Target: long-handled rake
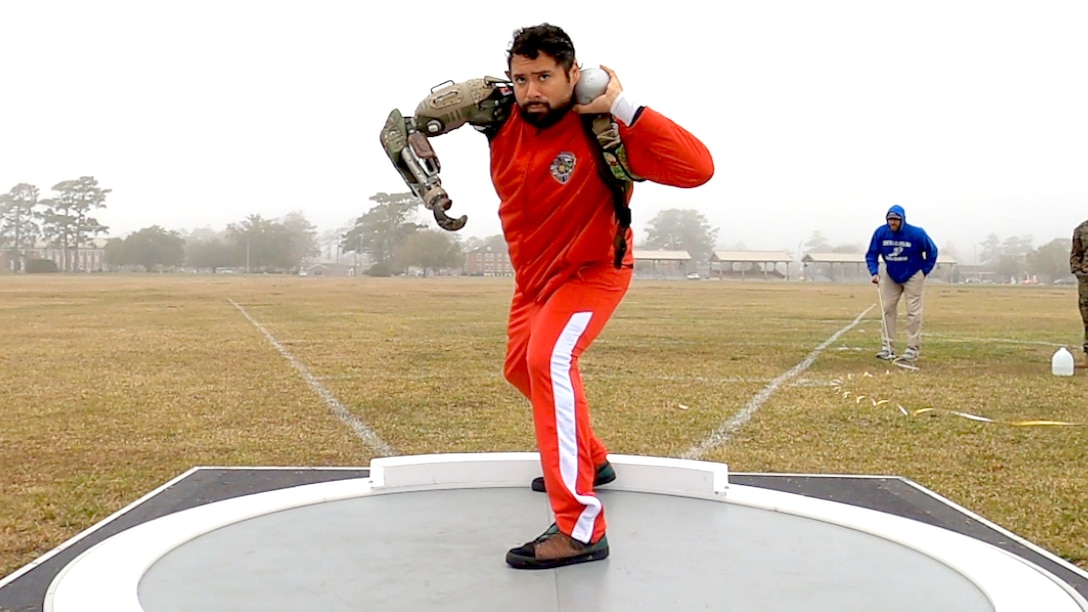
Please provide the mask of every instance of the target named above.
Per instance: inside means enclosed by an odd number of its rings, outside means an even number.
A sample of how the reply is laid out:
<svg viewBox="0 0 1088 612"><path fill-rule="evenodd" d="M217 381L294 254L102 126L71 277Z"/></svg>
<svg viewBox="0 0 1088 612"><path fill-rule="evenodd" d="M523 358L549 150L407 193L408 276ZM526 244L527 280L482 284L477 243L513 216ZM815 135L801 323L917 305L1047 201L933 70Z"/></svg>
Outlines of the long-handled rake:
<svg viewBox="0 0 1088 612"><path fill-rule="evenodd" d="M889 336L886 318L886 313L883 298L883 279L878 277L877 288L878 298L880 309L881 333L881 346L882 350L886 349L892 355L891 340Z"/></svg>

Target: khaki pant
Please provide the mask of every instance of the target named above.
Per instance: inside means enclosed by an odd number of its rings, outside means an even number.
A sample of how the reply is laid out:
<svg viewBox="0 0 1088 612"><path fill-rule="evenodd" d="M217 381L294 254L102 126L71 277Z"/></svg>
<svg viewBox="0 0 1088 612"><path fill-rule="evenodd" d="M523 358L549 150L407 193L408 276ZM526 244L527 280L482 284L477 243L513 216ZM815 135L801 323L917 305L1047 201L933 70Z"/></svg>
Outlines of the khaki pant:
<svg viewBox="0 0 1088 612"><path fill-rule="evenodd" d="M886 335L883 339L883 348L894 352L896 332L896 323L898 303L901 297L905 297L907 313L906 321L907 339L907 348L920 352L923 316L923 293L925 276L920 270L903 284L897 283L889 278L886 271L882 269L881 274L880 291L883 307L884 330Z"/></svg>
<svg viewBox="0 0 1088 612"><path fill-rule="evenodd" d="M1084 353L1088 357L1088 276L1079 277L1079 307L1084 326Z"/></svg>

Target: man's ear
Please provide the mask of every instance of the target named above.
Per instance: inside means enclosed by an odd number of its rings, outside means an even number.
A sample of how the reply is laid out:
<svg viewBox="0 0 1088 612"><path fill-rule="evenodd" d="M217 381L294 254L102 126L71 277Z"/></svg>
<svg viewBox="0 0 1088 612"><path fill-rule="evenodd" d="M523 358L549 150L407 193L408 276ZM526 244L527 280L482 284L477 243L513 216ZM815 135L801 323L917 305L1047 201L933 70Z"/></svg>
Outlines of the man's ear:
<svg viewBox="0 0 1088 612"><path fill-rule="evenodd" d="M505 73L506 78L507 76L507 80L513 81L512 80L511 74L510 70L506 70Z"/></svg>
<svg viewBox="0 0 1088 612"><path fill-rule="evenodd" d="M577 64L573 64L569 74L569 79L572 84L576 84L580 76L580 68Z"/></svg>

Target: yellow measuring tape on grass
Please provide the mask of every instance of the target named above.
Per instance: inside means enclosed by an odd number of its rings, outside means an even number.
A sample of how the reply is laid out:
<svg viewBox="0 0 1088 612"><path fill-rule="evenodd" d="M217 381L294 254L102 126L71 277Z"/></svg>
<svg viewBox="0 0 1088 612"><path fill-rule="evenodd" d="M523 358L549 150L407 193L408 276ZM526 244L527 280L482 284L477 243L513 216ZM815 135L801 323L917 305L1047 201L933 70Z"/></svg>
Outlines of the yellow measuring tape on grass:
<svg viewBox="0 0 1088 612"><path fill-rule="evenodd" d="M899 404L895 404L902 415L911 417L926 414L946 413L974 421L1018 427L1047 426L1084 426L1088 424L1073 422L1049 420L1025 420L1015 421L999 420L954 410L938 408L926 408L910 410ZM868 400L874 407L893 404L889 399L878 399L874 397L858 394L844 388L846 382L854 380L854 374L849 374L845 381L841 379L832 380L833 390L845 399L853 398L856 404L860 404L863 400ZM862 378L873 378L872 374L866 372L861 375Z"/></svg>

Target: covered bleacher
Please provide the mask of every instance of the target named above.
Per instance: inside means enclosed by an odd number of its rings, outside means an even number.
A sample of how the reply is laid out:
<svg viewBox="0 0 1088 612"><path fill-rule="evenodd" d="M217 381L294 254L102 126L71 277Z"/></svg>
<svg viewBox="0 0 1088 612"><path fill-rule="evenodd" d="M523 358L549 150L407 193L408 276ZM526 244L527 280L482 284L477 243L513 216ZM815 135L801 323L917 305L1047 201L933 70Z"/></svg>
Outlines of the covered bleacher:
<svg viewBox="0 0 1088 612"><path fill-rule="evenodd" d="M808 253L801 259L804 268L803 279L807 281L822 281L847 282L867 280L870 278L864 253ZM954 270L958 263L956 259L944 254L938 254L936 266L932 276L940 280L951 281Z"/></svg>
<svg viewBox="0 0 1088 612"><path fill-rule="evenodd" d="M789 266L792 261L790 254L785 251L767 251L726 250L722 251L714 251L710 259L710 278L746 280L750 279L775 280L789 280Z"/></svg>
<svg viewBox="0 0 1088 612"><path fill-rule="evenodd" d="M635 265L634 272L636 277L656 279L671 279L682 278L692 271L694 265L690 253L685 250L645 250L635 249L634 253Z"/></svg>

